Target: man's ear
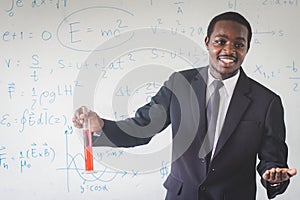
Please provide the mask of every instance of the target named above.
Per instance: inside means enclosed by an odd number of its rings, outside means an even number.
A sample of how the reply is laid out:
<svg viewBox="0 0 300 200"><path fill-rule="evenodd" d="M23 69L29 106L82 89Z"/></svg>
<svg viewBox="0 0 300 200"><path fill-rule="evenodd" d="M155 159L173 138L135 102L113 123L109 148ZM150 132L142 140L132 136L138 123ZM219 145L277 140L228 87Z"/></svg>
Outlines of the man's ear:
<svg viewBox="0 0 300 200"><path fill-rule="evenodd" d="M206 49L208 50L209 39L206 35L205 40Z"/></svg>

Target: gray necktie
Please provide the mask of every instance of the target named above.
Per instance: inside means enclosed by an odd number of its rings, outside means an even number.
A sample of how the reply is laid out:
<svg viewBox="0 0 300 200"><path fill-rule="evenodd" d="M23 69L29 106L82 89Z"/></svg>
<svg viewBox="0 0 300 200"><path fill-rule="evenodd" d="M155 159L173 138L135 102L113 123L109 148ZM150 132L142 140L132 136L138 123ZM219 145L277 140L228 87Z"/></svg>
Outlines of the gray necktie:
<svg viewBox="0 0 300 200"><path fill-rule="evenodd" d="M207 133L202 144L200 148L199 155L200 158L204 158L212 151L216 129L217 120L219 109L220 100L220 96L219 89L223 86L223 82L219 80L214 80L213 82L214 90L212 94L209 99L207 107L206 116L207 114Z"/></svg>

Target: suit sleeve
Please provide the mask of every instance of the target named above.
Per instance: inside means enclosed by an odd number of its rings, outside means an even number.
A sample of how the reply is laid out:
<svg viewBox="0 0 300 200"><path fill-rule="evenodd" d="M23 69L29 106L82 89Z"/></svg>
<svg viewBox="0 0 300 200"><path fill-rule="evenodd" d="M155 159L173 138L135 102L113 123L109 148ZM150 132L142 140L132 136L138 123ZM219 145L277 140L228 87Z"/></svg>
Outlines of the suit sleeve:
<svg viewBox="0 0 300 200"><path fill-rule="evenodd" d="M288 150L285 142L286 136L286 132L284 120L284 113L282 104L281 100L279 96L275 96L270 103L268 110L266 114L265 125L265 134L262 141L261 148L258 156L260 160L258 167L258 173L262 176L265 171L270 169L279 167L280 168L288 168L287 161L287 154ZM283 193L286 189L290 181L283 182L279 186L273 187L266 181L261 178L261 182L267 190L268 198L272 199L277 195Z"/></svg>
<svg viewBox="0 0 300 200"><path fill-rule="evenodd" d="M170 103L172 96L171 88L172 86L173 74L168 81L167 80L154 97L152 97L149 103L139 108L136 112L134 117L119 121L115 121L104 119L104 125L101 136L98 137L96 136L93 137L93 146L100 146L123 147L131 147L146 144L150 141L153 136L158 133L165 129L170 123L169 111Z"/></svg>

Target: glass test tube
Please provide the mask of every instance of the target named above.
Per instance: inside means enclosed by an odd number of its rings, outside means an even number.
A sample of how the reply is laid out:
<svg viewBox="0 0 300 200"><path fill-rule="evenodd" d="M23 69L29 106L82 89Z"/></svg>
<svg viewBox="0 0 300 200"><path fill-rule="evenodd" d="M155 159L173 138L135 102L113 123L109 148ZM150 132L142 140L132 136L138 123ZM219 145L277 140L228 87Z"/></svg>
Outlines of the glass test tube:
<svg viewBox="0 0 300 200"><path fill-rule="evenodd" d="M83 123L83 134L84 148L85 166L85 170L88 171L92 171L94 170L93 163L93 158L92 141L92 137L90 129L90 122L88 118L85 118L85 119ZM85 107L83 107L82 110L84 115L88 116L88 109Z"/></svg>

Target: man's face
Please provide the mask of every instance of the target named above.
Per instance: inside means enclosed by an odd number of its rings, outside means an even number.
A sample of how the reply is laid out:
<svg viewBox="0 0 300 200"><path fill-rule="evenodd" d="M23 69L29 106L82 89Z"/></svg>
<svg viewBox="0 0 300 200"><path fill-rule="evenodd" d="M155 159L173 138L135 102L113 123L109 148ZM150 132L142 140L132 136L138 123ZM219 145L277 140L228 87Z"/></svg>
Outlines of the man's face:
<svg viewBox="0 0 300 200"><path fill-rule="evenodd" d="M215 78L220 79L226 79L231 77L236 74L242 63L247 53L248 49L248 43L247 39L248 33L247 27L234 21L226 20L221 20L216 23L210 38L206 37L205 39L205 43L209 53L209 58L210 72Z"/></svg>

